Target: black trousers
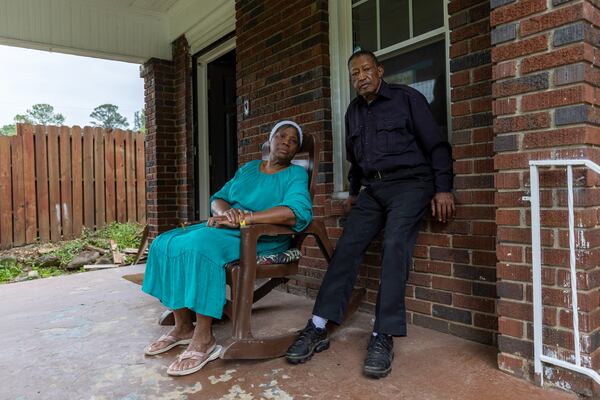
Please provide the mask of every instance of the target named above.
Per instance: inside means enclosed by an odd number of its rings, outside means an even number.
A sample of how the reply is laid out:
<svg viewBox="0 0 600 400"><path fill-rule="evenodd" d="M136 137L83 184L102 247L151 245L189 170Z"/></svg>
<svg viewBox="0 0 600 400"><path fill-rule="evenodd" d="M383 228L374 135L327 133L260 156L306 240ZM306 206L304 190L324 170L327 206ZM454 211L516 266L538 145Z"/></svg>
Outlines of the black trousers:
<svg viewBox="0 0 600 400"><path fill-rule="evenodd" d="M417 167L403 169L382 180L367 182L366 188L361 191L345 222L344 228L321 286L313 310L313 314L339 324L342 319L355 283L364 254L368 246L381 229L384 229L380 282L376 306L374 332L399 336L406 336L405 288L412 260L412 254L423 216L428 208L434 192L433 178L429 167Z"/></svg>

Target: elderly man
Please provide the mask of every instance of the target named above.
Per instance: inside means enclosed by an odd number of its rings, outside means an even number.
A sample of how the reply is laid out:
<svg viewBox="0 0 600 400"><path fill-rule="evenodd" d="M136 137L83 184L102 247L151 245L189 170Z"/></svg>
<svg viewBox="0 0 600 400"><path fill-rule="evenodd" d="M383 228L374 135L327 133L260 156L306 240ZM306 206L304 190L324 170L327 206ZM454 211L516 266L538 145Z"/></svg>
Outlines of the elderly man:
<svg viewBox="0 0 600 400"><path fill-rule="evenodd" d="M345 119L347 157L351 165L349 176L350 189L344 208L349 211L344 228L321 286L313 311L313 316L286 353L287 360L293 364L307 361L313 354L328 349L329 343L326 328L327 320L339 324L345 311L365 251L380 230L384 228L381 274L375 314L375 322L363 368L365 375L375 378L383 377L390 373L393 356L393 336L406 336L405 288L412 259L412 253L422 219L429 205L434 218L444 223L455 214L454 198L451 192L453 179L451 149L435 121L424 95L406 85L389 84L382 79L385 70L371 51L358 51L351 56L348 63L352 84L358 95L349 105Z"/></svg>

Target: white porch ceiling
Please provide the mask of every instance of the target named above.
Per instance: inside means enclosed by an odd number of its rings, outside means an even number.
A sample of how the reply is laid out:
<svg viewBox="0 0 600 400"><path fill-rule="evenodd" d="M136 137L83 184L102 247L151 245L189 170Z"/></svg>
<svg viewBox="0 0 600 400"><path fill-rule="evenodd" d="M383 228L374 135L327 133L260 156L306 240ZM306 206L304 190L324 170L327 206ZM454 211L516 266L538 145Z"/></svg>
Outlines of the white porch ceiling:
<svg viewBox="0 0 600 400"><path fill-rule="evenodd" d="M186 35L193 51L197 51L235 29L235 0L0 0L0 43L9 45L126 61L143 62L152 57L171 59L171 42L182 34Z"/></svg>

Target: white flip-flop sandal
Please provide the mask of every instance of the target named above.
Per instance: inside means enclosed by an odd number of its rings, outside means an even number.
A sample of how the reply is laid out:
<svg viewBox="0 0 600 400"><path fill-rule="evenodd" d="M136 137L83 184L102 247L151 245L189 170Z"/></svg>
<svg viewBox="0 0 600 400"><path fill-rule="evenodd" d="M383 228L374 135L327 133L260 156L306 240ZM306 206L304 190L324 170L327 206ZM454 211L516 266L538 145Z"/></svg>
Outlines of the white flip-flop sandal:
<svg viewBox="0 0 600 400"><path fill-rule="evenodd" d="M166 374L173 376L183 376L191 374L196 372L203 368L207 363L214 360L218 358L223 347L219 345L213 345L207 352L203 352L191 351L187 350L180 354L176 360L169 367ZM199 363L193 367L183 370L174 370L170 367L174 364L187 359L197 360Z"/></svg>
<svg viewBox="0 0 600 400"><path fill-rule="evenodd" d="M150 345L144 349L144 354L151 356L160 354L164 353L177 346L182 345L187 345L191 343L191 339L182 339L169 335L164 335L155 341ZM151 351L152 345L158 342L167 342L168 344L167 346Z"/></svg>

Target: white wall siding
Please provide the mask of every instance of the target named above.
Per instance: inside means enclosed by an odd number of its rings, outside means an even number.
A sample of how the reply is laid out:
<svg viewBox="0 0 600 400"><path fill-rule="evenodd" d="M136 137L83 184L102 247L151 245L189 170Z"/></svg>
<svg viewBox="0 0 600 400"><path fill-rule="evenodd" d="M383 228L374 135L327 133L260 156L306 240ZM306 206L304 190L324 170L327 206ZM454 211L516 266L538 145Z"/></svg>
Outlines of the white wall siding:
<svg viewBox="0 0 600 400"><path fill-rule="evenodd" d="M235 30L235 0L178 0L167 12L168 17L169 35L171 42L184 33L190 45L192 54L196 53L225 35Z"/></svg>
<svg viewBox="0 0 600 400"><path fill-rule="evenodd" d="M171 50L167 19L165 14L142 12L124 7L109 7L101 1L79 0L0 0L0 44L5 44L107 58L127 61L142 62L152 57L171 59Z"/></svg>

